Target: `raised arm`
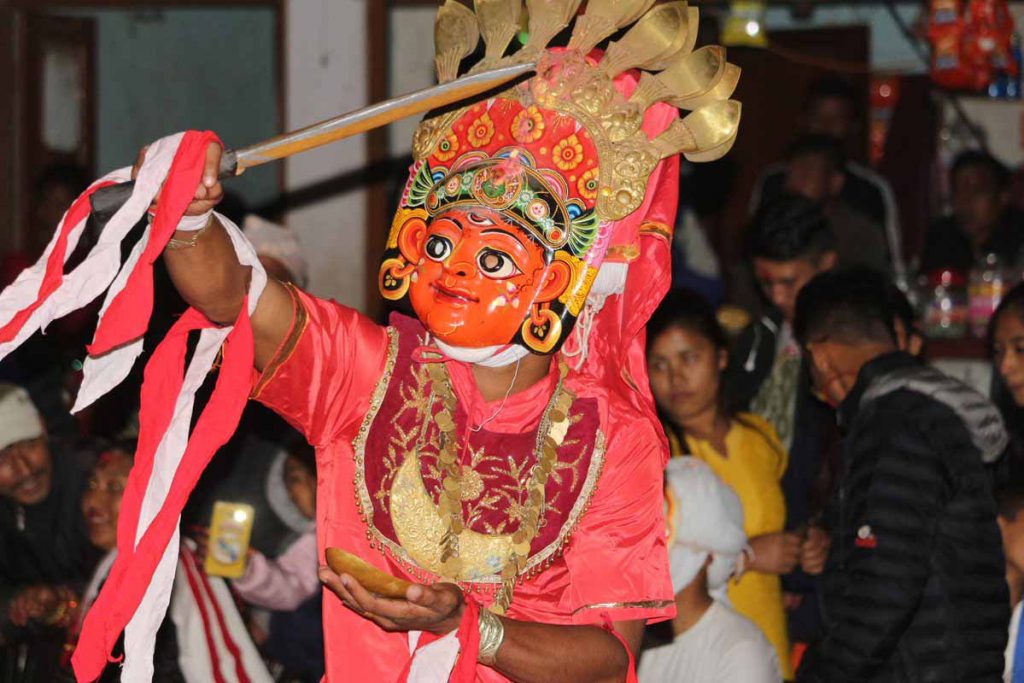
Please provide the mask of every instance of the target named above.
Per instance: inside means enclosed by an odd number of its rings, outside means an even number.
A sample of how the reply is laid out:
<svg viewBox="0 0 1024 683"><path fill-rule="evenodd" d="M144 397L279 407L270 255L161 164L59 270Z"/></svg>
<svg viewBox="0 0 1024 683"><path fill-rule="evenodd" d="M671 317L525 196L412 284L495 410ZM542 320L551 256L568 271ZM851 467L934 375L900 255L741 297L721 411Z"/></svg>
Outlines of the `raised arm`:
<svg viewBox="0 0 1024 683"><path fill-rule="evenodd" d="M236 320L248 287L251 269L239 263L229 238L215 216L209 226L200 233L177 231L173 237L181 242L195 241L193 246L165 250L164 259L175 287L185 300L215 323L229 326ZM269 362L289 330L293 313L290 297L282 284L268 277L268 283L252 319L255 341L255 365L260 370ZM202 182L186 212L190 216L199 216L213 209L223 197L223 189L217 177L221 153L220 145L213 144L209 147ZM146 152L143 148L135 167L140 166Z"/></svg>

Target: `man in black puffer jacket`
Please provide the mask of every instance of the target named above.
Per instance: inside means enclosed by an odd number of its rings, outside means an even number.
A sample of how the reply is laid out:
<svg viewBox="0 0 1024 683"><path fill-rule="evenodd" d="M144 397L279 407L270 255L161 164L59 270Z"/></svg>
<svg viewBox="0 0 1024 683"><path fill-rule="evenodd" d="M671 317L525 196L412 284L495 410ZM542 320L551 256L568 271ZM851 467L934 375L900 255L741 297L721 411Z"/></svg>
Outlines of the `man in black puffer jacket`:
<svg viewBox="0 0 1024 683"><path fill-rule="evenodd" d="M832 544L822 580L821 601L825 631L823 639L807 654L797 680L828 683L880 681L936 682L1001 681L1009 604L995 505L983 463L999 458L1008 441L999 413L988 401L964 385L922 365L897 349L882 278L863 272L821 275L804 288L797 303L796 334L809 356L814 385L837 408L842 434L843 470L827 516Z"/></svg>

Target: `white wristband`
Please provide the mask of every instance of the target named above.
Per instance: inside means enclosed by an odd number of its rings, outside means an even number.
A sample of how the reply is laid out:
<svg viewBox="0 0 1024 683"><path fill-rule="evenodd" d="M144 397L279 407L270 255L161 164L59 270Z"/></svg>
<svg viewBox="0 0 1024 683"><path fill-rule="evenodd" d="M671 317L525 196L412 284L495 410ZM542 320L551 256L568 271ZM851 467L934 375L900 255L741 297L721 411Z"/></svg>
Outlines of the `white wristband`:
<svg viewBox="0 0 1024 683"><path fill-rule="evenodd" d="M213 211L212 209L202 214L195 216L184 215L178 224L176 230L184 232L198 231L202 229L207 225L212 215Z"/></svg>

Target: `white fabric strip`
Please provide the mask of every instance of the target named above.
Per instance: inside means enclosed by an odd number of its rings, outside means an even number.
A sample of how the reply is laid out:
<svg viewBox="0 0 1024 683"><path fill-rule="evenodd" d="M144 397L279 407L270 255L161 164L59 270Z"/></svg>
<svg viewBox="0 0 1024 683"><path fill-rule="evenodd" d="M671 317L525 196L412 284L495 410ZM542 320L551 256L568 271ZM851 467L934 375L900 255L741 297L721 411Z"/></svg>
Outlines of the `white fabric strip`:
<svg viewBox="0 0 1024 683"><path fill-rule="evenodd" d="M208 328L202 331L198 345L187 370L171 423L154 456L153 470L140 511L139 525L136 531L136 543L141 539L153 519L165 503L168 492L187 444L195 393L212 368L218 352L232 328ZM180 533L176 530L153 576L142 601L125 631L125 664L121 679L127 683L149 681L152 677L153 646L156 633L166 612L173 580ZM253 248L248 243L236 225L226 218L218 215L219 220L230 237L240 263L252 268L249 296L249 314L253 314L266 284L266 275ZM123 356L123 362L134 363L134 357Z"/></svg>
<svg viewBox="0 0 1024 683"><path fill-rule="evenodd" d="M181 562L179 571L174 579L174 599L170 607L169 614L174 624L178 643L178 664L185 681L214 681L212 661L206 639L206 629L197 603L198 597L192 593L188 575L190 571L185 562Z"/></svg>
<svg viewBox="0 0 1024 683"><path fill-rule="evenodd" d="M132 198L115 214L102 233L97 245L76 272L91 262L91 270L97 271L96 280L104 280L104 287L110 285L98 318L102 320L112 302L125 286L147 245L151 234L151 227L147 226L142 237L134 247L123 267L120 263L121 243L128 232L145 214L168 172L183 134L177 134L153 143L147 152L146 159L139 172ZM77 413L121 383L127 376L143 349L143 339L138 339L99 357L87 357L84 364L82 383L71 412ZM140 186L144 186L144 196L125 218L125 223L134 217L136 208L141 213L124 230L124 225L115 223L136 199ZM153 189L152 197L145 199Z"/></svg>
<svg viewBox="0 0 1024 683"><path fill-rule="evenodd" d="M120 245L124 238L143 216L157 194L170 166L183 134L178 133L155 142L147 153L147 160L140 171L131 197L108 222L97 243L79 266L65 276L57 291L33 313L11 341L0 345L0 358L4 357L38 330L43 329L53 320L88 304L107 288L117 273L120 263ZM48 258L64 225L63 219L41 258L19 276L15 282L0 294L0 325L5 324L18 312L33 303L37 297L45 273ZM66 258L73 252L85 227L84 221L73 228L69 236ZM126 167L109 174L93 185L106 181L123 182L130 179L131 169Z"/></svg>
<svg viewBox="0 0 1024 683"><path fill-rule="evenodd" d="M239 650L240 664L252 683L269 683L272 679L267 669L254 645L234 603L232 596L225 580L218 577L207 577L206 581L213 598L217 603L223 616L228 633ZM226 650L221 660L223 664L232 663L229 671L227 666L221 667L227 681L235 675L233 663L236 659Z"/></svg>
<svg viewBox="0 0 1024 683"><path fill-rule="evenodd" d="M98 357L87 356L83 365L83 379L71 412L76 413L86 408L120 384L128 375L136 360L143 351L143 339L139 338ZM133 248L124 266L117 275L104 300L99 316L101 321L113 300L124 288L129 276L136 266L147 245L151 232L151 227L147 226L143 235Z"/></svg>
<svg viewBox="0 0 1024 683"><path fill-rule="evenodd" d="M223 680L237 681L236 662L252 683L270 683L273 679L255 647L239 614L225 579L208 577L183 557L179 562L179 571L174 580L174 591L170 612L172 620L175 624L179 645L179 665L186 681L214 681L213 668L215 664ZM239 658L233 655L225 642L229 636L238 649ZM216 617L218 608L223 617L225 630L221 629ZM214 651L210 652L206 639L208 633L214 645ZM208 617L205 622L199 609L201 603ZM193 591L189 579L196 583L199 591Z"/></svg>
<svg viewBox="0 0 1024 683"><path fill-rule="evenodd" d="M407 679L407 683L434 683L448 680L459 656L460 646L456 631L452 631L436 641L415 650Z"/></svg>
<svg viewBox="0 0 1024 683"><path fill-rule="evenodd" d="M200 230L206 226L213 213L212 209L202 214L195 216L183 216L176 228L177 231L192 232Z"/></svg>
<svg viewBox="0 0 1024 683"><path fill-rule="evenodd" d="M451 346L438 339L434 338L434 342L443 353L456 361L480 365L487 367L504 367L512 364L530 354L529 350L519 345L504 345L474 348Z"/></svg>
<svg viewBox="0 0 1024 683"><path fill-rule="evenodd" d="M173 418L155 454L152 472L141 507L135 542L140 540L164 502L187 444L195 393L206 377L229 330L223 329L207 329L202 332L195 353L186 373L182 390L178 397ZM164 617L169 602L179 547L179 534L176 528L155 570L142 600L125 630L125 662L121 679L127 683L152 681L155 636Z"/></svg>
<svg viewBox="0 0 1024 683"><path fill-rule="evenodd" d="M89 583L83 593L80 605L79 625L90 607L95 600L102 584L106 579L112 567L117 555L117 549L113 548L101 560L94 571Z"/></svg>

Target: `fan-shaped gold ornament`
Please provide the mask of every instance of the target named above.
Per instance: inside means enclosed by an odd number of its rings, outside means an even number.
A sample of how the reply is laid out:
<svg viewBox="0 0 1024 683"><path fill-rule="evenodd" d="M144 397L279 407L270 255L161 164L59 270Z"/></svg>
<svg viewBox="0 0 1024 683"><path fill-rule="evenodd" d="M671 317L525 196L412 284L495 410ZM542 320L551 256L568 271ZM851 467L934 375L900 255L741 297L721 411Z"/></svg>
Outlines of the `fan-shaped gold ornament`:
<svg viewBox="0 0 1024 683"><path fill-rule="evenodd" d="M435 64L439 80L442 83L451 81L458 77L458 68L462 60L469 56L475 49L479 41L479 29L476 14L457 0L447 0L446 4L439 8L435 23L434 35L435 43Z"/></svg>
<svg viewBox="0 0 1024 683"><path fill-rule="evenodd" d="M692 110L694 107L683 106L682 102L692 98L699 97L713 90L726 74L726 64L725 49L719 46L707 46L676 59L663 71L655 75L645 73L631 99L641 107L646 108L656 102L663 101L678 107Z"/></svg>
<svg viewBox="0 0 1024 683"><path fill-rule="evenodd" d="M482 35L486 45L484 63L491 64L502 58L509 44L520 28L520 16L522 9L522 0L473 0Z"/></svg>
<svg viewBox="0 0 1024 683"><path fill-rule="evenodd" d="M630 24L640 17L654 4L654 0L589 0L585 14L577 19L568 47L586 54L604 40L621 28Z"/></svg>
<svg viewBox="0 0 1024 683"><path fill-rule="evenodd" d="M497 96L545 108L573 118L593 139L598 150L599 180L596 202L597 217L603 221L622 220L642 204L650 175L661 159L678 153L693 161L709 161L722 157L735 142L741 115L740 103L730 100L738 82L740 69L726 62L725 50L714 45L694 51L699 19L699 11L681 0L654 6L655 0L588 0L584 16L576 16L582 0L526 0L530 39L525 49L503 56L520 25L522 0L475 0L475 16L486 45L485 58L470 71L536 60L537 76ZM443 80L455 77L459 61L475 47L477 39L465 7L456 10L454 0L449 0L438 16L438 74ZM429 157L464 111L453 110L422 122L414 137L413 152L417 160ZM653 140L641 129L647 110L659 101L692 112ZM615 76L634 67L641 69L640 83L628 101L614 86ZM620 29L632 26L620 39L610 45L598 66L587 58L594 47ZM553 52L545 49L555 36L572 23L573 31L567 48ZM440 26L452 22L450 31Z"/></svg>
<svg viewBox="0 0 1024 683"><path fill-rule="evenodd" d="M526 4L529 20L528 26L529 40L527 47L530 51L542 51L554 37L569 25L577 12L583 0L526 0Z"/></svg>
<svg viewBox="0 0 1024 683"><path fill-rule="evenodd" d="M715 85L701 94L690 97L678 98L671 102L678 107L689 110L695 110L713 102L727 100L731 98L737 88L741 74L741 68L728 62L725 66L724 72Z"/></svg>
<svg viewBox="0 0 1024 683"><path fill-rule="evenodd" d="M601 68L613 77L629 69L635 68L654 70L662 69L686 45L689 31L688 20L688 6L684 0L673 2L658 6L645 15L619 40L610 44L601 63Z"/></svg>
<svg viewBox="0 0 1024 683"><path fill-rule="evenodd" d="M676 121L664 133L653 141L663 157L682 152L688 158L692 155L702 156L706 154L710 157L704 160L714 160L727 152L736 136L741 115L741 104L731 99L707 105L693 112L680 121Z"/></svg>

